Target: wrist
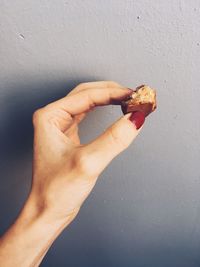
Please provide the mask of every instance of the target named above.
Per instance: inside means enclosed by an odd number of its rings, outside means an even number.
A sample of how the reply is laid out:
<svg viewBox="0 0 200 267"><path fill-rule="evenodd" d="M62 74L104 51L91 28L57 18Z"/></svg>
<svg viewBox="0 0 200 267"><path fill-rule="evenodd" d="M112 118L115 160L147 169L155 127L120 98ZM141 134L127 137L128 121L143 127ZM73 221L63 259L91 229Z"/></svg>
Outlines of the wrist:
<svg viewBox="0 0 200 267"><path fill-rule="evenodd" d="M32 196L29 196L24 206L17 219L14 223L2 237L0 241L0 260L3 266L11 267L12 266L18 266L22 267L31 266L38 266L38 264L44 256L53 242L67 225L73 220L74 214L69 215L65 220L56 218L56 219L48 212L44 209L38 208ZM13 257L6 257L10 254Z"/></svg>
<svg viewBox="0 0 200 267"><path fill-rule="evenodd" d="M38 197L35 197L31 192L21 212L19 217L23 217L23 221L27 224L35 222L39 223L44 226L48 225L52 227L54 226L60 228L60 227L64 228L71 223L71 222L76 216L79 210L80 209L77 209L63 217L61 217L55 212L50 208L42 204L42 200L39 204L38 201Z"/></svg>

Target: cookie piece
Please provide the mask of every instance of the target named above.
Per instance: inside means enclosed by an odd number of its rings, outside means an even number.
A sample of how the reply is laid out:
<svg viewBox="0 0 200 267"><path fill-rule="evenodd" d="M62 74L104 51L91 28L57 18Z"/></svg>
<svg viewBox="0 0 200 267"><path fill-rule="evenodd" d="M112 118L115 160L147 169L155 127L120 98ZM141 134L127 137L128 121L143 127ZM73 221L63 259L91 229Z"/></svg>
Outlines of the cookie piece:
<svg viewBox="0 0 200 267"><path fill-rule="evenodd" d="M142 86L138 86L133 92L126 100L122 101L121 106L122 110L124 114L129 113L135 111L140 111L144 113L145 117L147 116L156 109L157 105L156 100L156 91L148 86L146 85L140 85Z"/></svg>

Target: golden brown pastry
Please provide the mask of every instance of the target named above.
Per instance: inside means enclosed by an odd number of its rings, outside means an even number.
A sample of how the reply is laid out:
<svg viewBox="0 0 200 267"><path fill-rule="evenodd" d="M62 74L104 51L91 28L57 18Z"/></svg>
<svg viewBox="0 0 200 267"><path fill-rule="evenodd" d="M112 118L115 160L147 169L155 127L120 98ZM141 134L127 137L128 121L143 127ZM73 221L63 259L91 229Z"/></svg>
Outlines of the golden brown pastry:
<svg viewBox="0 0 200 267"><path fill-rule="evenodd" d="M142 86L138 86L133 92L126 100L122 101L121 106L122 110L124 114L135 111L140 111L144 113L145 117L147 116L156 109L157 105L156 100L156 91L148 86L146 85L140 85Z"/></svg>

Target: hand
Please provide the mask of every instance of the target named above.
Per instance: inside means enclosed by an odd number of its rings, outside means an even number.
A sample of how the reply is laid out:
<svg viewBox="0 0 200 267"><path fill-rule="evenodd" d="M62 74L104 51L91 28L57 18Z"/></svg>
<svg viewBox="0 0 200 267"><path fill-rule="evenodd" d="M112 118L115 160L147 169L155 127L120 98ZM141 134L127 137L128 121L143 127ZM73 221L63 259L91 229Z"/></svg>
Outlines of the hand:
<svg viewBox="0 0 200 267"><path fill-rule="evenodd" d="M89 194L94 186L98 177L103 170L115 156L128 147L139 131L137 126L138 120L141 125L144 121L144 116L140 113L133 117L132 122L129 118L131 114L127 114L120 119L110 127L100 136L88 144L80 144L78 132L78 126L80 122L90 110L97 106L120 103L120 101L130 94L132 90L125 88L114 82L93 82L80 84L65 97L42 108L36 111L33 116L34 134L33 182L30 197L34 202L39 212L47 212L52 219L64 219L70 216L74 218L82 204Z"/></svg>
<svg viewBox="0 0 200 267"><path fill-rule="evenodd" d="M33 114L34 134L33 180L29 196L17 219L4 235L0 238L0 258L1 266L11 267L14 266L18 267L39 266L43 258L54 241L62 231L75 217L84 201L94 186L99 175L112 159L127 147L137 135L144 121L144 117L143 113L137 112L131 114L127 114L121 118L110 127L100 136L88 144L80 144L80 140L78 134L78 125L88 112L96 106L111 104L120 104L120 101L129 95L132 91L113 82L93 82L78 85L72 92L65 97L38 110Z"/></svg>

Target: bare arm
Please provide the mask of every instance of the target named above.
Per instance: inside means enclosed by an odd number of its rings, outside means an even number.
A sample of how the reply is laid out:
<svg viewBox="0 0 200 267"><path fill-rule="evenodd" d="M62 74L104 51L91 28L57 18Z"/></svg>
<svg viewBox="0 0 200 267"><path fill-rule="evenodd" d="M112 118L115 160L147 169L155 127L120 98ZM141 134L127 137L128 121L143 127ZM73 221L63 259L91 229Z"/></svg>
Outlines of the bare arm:
<svg viewBox="0 0 200 267"><path fill-rule="evenodd" d="M0 241L0 261L2 267L19 266L21 267L26 266L38 266L51 245L56 238L62 231L71 221L74 218L75 214L71 214L64 220L51 220L46 213L36 213L32 205L31 200L28 200L25 205L25 206L16 221L4 235Z"/></svg>

